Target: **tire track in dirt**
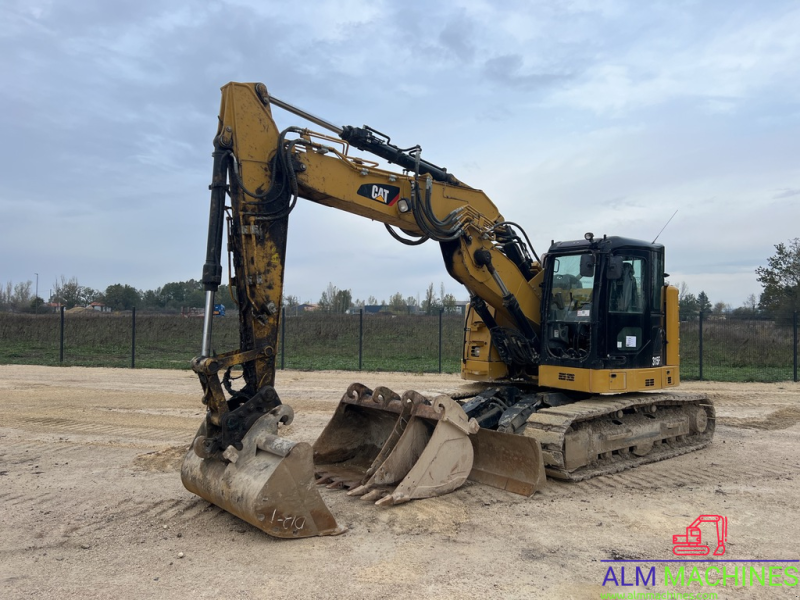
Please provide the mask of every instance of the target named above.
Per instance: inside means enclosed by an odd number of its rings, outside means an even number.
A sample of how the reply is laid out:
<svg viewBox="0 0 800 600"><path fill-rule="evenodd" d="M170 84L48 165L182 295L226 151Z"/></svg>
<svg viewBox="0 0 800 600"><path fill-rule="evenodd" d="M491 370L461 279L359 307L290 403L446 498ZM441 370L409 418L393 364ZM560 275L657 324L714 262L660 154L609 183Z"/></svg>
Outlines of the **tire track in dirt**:
<svg viewBox="0 0 800 600"><path fill-rule="evenodd" d="M715 406L719 406L735 408L767 408L785 406L794 404L789 398L784 402L774 398L769 400L746 399L714 399L713 402Z"/></svg>
<svg viewBox="0 0 800 600"><path fill-rule="evenodd" d="M142 445L152 441L177 443L182 439L187 440L194 430L163 429L123 426L83 421L74 419L66 418L39 416L21 416L16 418L9 419L5 426L21 425L25 429L29 429L40 433L46 431L63 435L75 434L89 436L96 436L102 440L109 442L120 439L137 440Z"/></svg>
<svg viewBox="0 0 800 600"><path fill-rule="evenodd" d="M737 480L754 482L778 479L787 475L787 468L776 468L766 464L752 465L745 468L732 461L725 464L710 463L713 468L707 470L694 468L682 469L672 463L668 464L658 463L643 466L611 475L600 476L585 481L572 483L554 482L550 480L542 492L545 497L555 497L567 494L575 496L605 496L618 492L643 492L692 487L702 487L715 488L721 485L730 483L730 478L724 474L735 472Z"/></svg>
<svg viewBox="0 0 800 600"><path fill-rule="evenodd" d="M732 427L754 429L764 431L773 431L787 429L797 424L800 420L800 407L794 406L787 406L760 418L754 417L728 417L723 420L723 424Z"/></svg>

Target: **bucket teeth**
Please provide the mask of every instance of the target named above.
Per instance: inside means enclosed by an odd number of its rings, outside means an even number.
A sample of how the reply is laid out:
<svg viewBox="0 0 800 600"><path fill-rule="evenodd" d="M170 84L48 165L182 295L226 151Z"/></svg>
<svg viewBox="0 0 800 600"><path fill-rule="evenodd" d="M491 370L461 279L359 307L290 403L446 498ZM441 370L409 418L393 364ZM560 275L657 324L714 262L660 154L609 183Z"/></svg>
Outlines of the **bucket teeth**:
<svg viewBox="0 0 800 600"><path fill-rule="evenodd" d="M401 503L396 500L392 494L388 494L383 497L375 502L375 506L392 506Z"/></svg>
<svg viewBox="0 0 800 600"><path fill-rule="evenodd" d="M468 479L529 496L544 483L544 472L539 443L523 436L481 430L475 419L469 419L459 404L447 395L430 399L412 390L400 395L382 385L373 389L357 383L350 386L338 405L332 418L314 445L314 459L318 482L332 488L349 488L347 494L384 507L399 504L415 499L438 496L456 490Z"/></svg>
<svg viewBox="0 0 800 600"><path fill-rule="evenodd" d="M359 485L347 491L347 496L361 496L365 494L370 491L370 487L363 485Z"/></svg>
<svg viewBox="0 0 800 600"><path fill-rule="evenodd" d="M458 404L447 396L439 396L432 401L412 390L401 395L383 386L371 390L361 384L352 384L341 401L330 422L314 445L314 458L317 476L330 487L352 487L347 494L366 500L377 500L380 505L401 503L412 499L436 496L455 490L465 482L472 468L473 450L469 435L478 431L477 423L469 420ZM346 478L331 475L344 469L352 474L352 486L345 486Z"/></svg>
<svg viewBox="0 0 800 600"><path fill-rule="evenodd" d="M360 497L361 500L371 502L377 500L376 504L380 503L380 499L385 497L389 493L385 490L378 489L374 489Z"/></svg>

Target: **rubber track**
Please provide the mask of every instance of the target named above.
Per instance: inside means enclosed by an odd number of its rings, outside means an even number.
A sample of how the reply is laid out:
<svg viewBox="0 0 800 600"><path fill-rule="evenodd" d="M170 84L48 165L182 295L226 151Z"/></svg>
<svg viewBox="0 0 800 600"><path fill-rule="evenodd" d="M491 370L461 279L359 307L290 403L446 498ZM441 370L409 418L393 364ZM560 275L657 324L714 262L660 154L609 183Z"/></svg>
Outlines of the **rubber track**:
<svg viewBox="0 0 800 600"><path fill-rule="evenodd" d="M661 393L655 394L633 394L586 400L538 411L528 419L524 434L539 440L542 446L547 476L570 481L582 481L593 477L615 473L646 464L660 461L701 449L711 442L715 426L715 411L712 403L704 394L690 393ZM639 457L632 454L626 457L616 454L608 459L603 459L570 472L564 466L565 435L575 423L601 419L622 410L650 406L684 406L690 404L704 407L708 416L708 425L705 433L686 436L683 441L674 440L655 446L647 455Z"/></svg>

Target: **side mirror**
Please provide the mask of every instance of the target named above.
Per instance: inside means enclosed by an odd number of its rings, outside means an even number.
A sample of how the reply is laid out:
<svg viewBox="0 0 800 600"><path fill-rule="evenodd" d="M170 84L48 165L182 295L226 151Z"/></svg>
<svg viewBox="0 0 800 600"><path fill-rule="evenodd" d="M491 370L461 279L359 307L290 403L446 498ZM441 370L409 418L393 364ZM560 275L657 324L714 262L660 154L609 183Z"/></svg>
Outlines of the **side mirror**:
<svg viewBox="0 0 800 600"><path fill-rule="evenodd" d="M619 279L622 275L623 264L623 260L621 256L612 256L609 260L606 275L607 279L612 280Z"/></svg>
<svg viewBox="0 0 800 600"><path fill-rule="evenodd" d="M595 256L592 254L582 254L580 261L580 277L593 277L595 268Z"/></svg>

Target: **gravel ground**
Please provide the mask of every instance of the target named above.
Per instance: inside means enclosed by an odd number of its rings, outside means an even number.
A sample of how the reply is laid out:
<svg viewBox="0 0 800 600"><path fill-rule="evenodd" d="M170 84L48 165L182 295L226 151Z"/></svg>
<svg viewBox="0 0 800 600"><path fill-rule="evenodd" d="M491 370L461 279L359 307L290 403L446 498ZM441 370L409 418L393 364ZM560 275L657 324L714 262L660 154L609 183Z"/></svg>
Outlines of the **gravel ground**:
<svg viewBox="0 0 800 600"><path fill-rule="evenodd" d="M716 440L705 450L630 471L575 484L550 481L543 491L528 499L469 482L453 494L385 509L324 488L321 493L339 522L350 530L342 536L299 540L276 540L184 490L179 478L180 460L203 416L199 384L191 373L176 371L0 366L0 589L4 598L594 598L609 592L667 592L716 593L718 598L798 598L798 587L749 585L665 587L662 564L656 564L656 582L627 587L602 586L612 559L671 559L672 535L680 533L701 513L728 516L729 528L726 559L799 559L800 384L726 384L702 382L684 384L683 389L706 392L718 408ZM296 419L283 434L297 441L314 441L349 383L358 380L370 386L385 385L397 391L446 392L462 385L456 376L367 373L281 371L276 386L283 399L295 409ZM652 562L613 564L617 578L626 565L626 583L633 581L636 566L647 572ZM704 542L714 537L713 528L703 530Z"/></svg>

